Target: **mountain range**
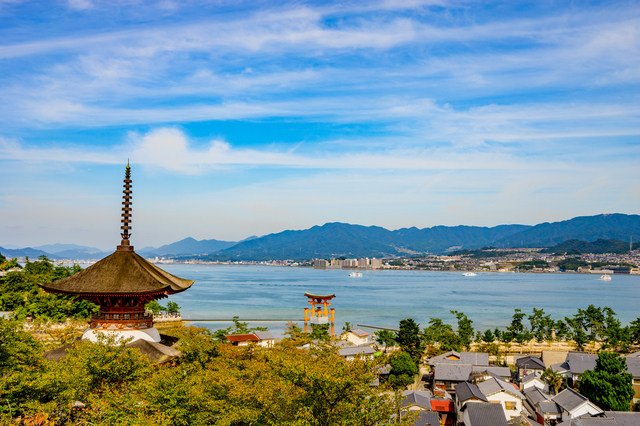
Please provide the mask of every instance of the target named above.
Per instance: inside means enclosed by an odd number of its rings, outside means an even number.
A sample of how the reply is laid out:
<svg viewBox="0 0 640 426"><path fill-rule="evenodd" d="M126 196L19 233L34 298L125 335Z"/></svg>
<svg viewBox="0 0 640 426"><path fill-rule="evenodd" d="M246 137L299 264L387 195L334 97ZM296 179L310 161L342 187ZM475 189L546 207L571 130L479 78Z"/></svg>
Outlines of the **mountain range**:
<svg viewBox="0 0 640 426"><path fill-rule="evenodd" d="M392 231L376 226L365 226L340 223L329 223L304 230L289 230L260 237L251 237L239 242L187 238L158 248L146 247L136 251L143 256L148 257L156 256L210 260L236 260L303 259L339 257L381 257L414 255L430 253L439 254L461 249L476 249L486 246L501 248L524 247L551 247L572 239L591 242L601 239L611 239L640 241L640 215L604 214L602 215L578 217L569 220L535 225L501 225L493 227L459 226L436 226L429 228L404 228ZM73 245L55 244L23 249L5 249L0 246L0 252L7 257L22 257L27 255L33 258L43 254L53 259L95 259L104 257L111 253L91 247Z"/></svg>

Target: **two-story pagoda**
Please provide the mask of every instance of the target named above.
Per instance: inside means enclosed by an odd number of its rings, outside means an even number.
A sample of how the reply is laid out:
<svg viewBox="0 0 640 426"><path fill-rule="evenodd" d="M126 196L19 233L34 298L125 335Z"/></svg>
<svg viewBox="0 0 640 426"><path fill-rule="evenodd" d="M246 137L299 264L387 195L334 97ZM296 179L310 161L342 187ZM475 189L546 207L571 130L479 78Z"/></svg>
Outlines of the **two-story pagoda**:
<svg viewBox="0 0 640 426"><path fill-rule="evenodd" d="M155 299L160 299L188 289L195 281L180 278L170 274L152 264L134 252L134 248L129 242L131 226L132 211L131 168L127 163L124 184L121 243L114 253L84 270L64 279L51 283L38 285L48 292L68 295L80 299L85 299L100 306L99 315L92 315L89 328L83 333L83 339L96 340L96 332L115 332L125 338L132 337L136 340L141 339L154 342L161 342L160 334L153 326L153 317L145 313L145 304Z"/></svg>

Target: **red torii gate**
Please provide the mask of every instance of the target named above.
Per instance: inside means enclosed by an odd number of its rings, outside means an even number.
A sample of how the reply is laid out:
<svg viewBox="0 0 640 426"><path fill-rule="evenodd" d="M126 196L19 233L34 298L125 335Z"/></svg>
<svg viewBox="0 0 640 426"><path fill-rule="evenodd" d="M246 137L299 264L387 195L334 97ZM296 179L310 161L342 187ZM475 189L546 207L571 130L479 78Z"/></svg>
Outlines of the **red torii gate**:
<svg viewBox="0 0 640 426"><path fill-rule="evenodd" d="M331 333L332 337L334 334L334 308L328 309L331 304L329 301L335 297L335 294L327 295L316 295L305 292L305 296L309 298L308 303L312 305L311 308L305 308L305 316L304 320L305 324L305 333L308 333L308 323L317 325L330 323Z"/></svg>

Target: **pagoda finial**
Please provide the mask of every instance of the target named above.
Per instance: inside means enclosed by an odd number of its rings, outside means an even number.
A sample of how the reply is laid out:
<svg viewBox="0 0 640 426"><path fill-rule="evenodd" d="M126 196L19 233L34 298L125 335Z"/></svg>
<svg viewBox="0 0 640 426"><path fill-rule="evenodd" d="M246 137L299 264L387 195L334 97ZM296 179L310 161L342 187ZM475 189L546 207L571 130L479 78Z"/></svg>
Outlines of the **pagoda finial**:
<svg viewBox="0 0 640 426"><path fill-rule="evenodd" d="M121 245L117 246L117 251L133 251L133 246L131 246L129 242L131 226L132 211L131 204L132 206L131 196L132 192L131 187L132 182L131 179L131 168L128 161L125 171L124 187L123 194L122 222L121 230L123 231L121 234L122 240Z"/></svg>

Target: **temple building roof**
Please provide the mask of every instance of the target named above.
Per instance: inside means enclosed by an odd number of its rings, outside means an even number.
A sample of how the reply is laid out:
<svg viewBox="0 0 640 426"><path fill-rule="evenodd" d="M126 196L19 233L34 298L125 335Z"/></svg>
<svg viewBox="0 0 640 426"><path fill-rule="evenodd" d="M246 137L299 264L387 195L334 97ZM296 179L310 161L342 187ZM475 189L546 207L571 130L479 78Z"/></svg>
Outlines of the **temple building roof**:
<svg viewBox="0 0 640 426"><path fill-rule="evenodd" d="M155 293L161 293L174 294L188 289L195 281L177 277L159 268L132 251L117 251L84 270L64 279L49 284L38 284L46 291L65 294L108 295L137 295Z"/></svg>

